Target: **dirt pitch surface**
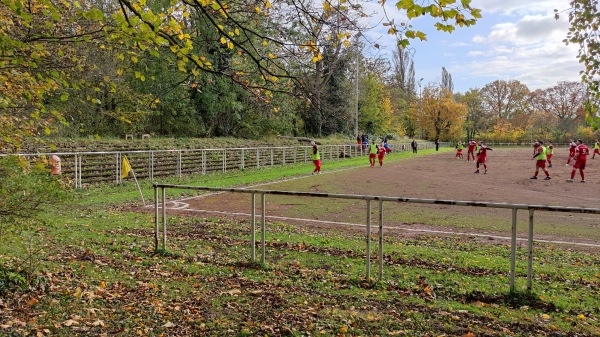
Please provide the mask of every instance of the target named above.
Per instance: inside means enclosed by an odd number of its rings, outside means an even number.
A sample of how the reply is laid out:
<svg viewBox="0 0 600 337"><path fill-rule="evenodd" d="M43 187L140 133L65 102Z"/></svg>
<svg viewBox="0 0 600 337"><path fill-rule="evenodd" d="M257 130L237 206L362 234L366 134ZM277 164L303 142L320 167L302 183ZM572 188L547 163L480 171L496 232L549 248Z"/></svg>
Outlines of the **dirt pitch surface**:
<svg viewBox="0 0 600 337"><path fill-rule="evenodd" d="M581 183L578 171L573 182L567 182L573 167L566 166L568 149L555 149L553 167L549 169L552 180L544 180L545 175L541 170L537 180L530 179L535 171L535 162L532 158L533 149L511 149L499 148L488 152L488 173L474 173L477 165L471 161L455 159L454 151L441 151L437 153L418 155L406 159L394 160L394 153L387 157L383 167L370 168L366 157L364 167L333 171L327 171L327 162L323 162L323 174L313 176L308 171L306 176L247 188L254 189L367 195L525 204L600 208L600 158L588 158L586 170L586 183ZM511 210L461 206L384 202L384 232L388 235L402 236L427 235L456 235L493 243L506 243L510 241L511 225ZM308 226L334 228L344 231L364 231L366 220L366 201L267 195L267 222L295 223ZM534 217L536 241L600 253L600 215L590 214L536 211ZM204 195L172 201L167 204L167 215L189 215L207 217L231 217L250 220L250 194L232 193L210 193ZM518 214L518 236L520 245L526 245L528 212L522 209ZM378 203L373 201L371 223L376 234L378 225ZM257 195L257 223L260 222L260 199ZM169 190L171 196L177 192Z"/></svg>

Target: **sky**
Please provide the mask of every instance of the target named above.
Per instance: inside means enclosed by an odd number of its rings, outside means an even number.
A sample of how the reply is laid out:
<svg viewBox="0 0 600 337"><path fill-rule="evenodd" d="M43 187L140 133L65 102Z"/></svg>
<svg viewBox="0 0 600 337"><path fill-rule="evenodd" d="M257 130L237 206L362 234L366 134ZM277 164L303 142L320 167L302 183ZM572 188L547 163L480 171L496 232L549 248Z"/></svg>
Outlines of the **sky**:
<svg viewBox="0 0 600 337"><path fill-rule="evenodd" d="M568 15L565 11L558 21L554 17L554 8L563 11L569 8L569 0L472 0L472 7L481 9L483 17L472 27L459 27L452 33L439 32L433 26L434 21L425 17L412 20L413 29L423 30L427 35L427 41L411 40L410 48L414 54L415 76L417 82L422 78L422 86L441 82L442 66L452 75L455 92L465 92L471 89L480 88L496 80L518 80L532 90L549 88L561 81L580 81L579 71L584 68L577 60L578 45L566 45L562 42L566 37L569 28ZM382 6L375 2L364 3L367 12L374 14L366 25L377 26L364 34L363 41L367 46L380 45L380 50L368 46L363 53L368 56L378 56L390 58L395 47L395 37L386 34L388 27L377 24L381 19ZM386 11L390 19L395 18L395 23L402 22L403 14L395 8L396 0L387 0Z"/></svg>

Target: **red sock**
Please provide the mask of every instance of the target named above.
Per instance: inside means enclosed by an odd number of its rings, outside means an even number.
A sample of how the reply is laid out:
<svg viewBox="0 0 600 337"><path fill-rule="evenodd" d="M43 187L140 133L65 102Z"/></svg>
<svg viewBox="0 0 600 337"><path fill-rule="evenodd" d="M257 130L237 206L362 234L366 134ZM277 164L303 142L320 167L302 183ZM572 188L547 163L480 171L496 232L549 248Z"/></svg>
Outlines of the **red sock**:
<svg viewBox="0 0 600 337"><path fill-rule="evenodd" d="M574 168L571 173L571 179L573 179L575 175L576 171Z"/></svg>
<svg viewBox="0 0 600 337"><path fill-rule="evenodd" d="M584 171L582 170L580 170L581 179L584 180L585 180L584 175Z"/></svg>

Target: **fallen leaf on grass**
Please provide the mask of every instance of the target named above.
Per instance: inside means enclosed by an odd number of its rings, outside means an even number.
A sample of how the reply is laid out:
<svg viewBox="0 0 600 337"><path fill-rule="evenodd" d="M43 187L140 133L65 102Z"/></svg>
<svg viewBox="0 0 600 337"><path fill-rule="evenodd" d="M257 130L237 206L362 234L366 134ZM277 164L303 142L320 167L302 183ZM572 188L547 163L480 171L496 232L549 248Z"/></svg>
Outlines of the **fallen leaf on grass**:
<svg viewBox="0 0 600 337"><path fill-rule="evenodd" d="M240 289L234 289L224 292L220 293L220 295L227 294L231 295L232 296L238 295L242 293Z"/></svg>
<svg viewBox="0 0 600 337"><path fill-rule="evenodd" d="M175 325L175 324L169 321L170 322L165 323L162 327L168 328L176 326Z"/></svg>
<svg viewBox="0 0 600 337"><path fill-rule="evenodd" d="M73 325L77 325L80 323L74 320L70 319L65 321L61 324L64 326L69 327Z"/></svg>
<svg viewBox="0 0 600 337"><path fill-rule="evenodd" d="M99 326L104 327L105 325L105 324L102 320L98 320L92 323L93 326Z"/></svg>

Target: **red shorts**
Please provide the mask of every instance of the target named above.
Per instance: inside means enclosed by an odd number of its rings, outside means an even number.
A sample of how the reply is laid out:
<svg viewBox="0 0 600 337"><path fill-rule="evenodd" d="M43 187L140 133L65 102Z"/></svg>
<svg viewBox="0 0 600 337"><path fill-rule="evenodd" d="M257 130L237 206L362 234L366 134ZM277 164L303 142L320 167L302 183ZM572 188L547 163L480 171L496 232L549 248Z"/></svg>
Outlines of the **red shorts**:
<svg viewBox="0 0 600 337"><path fill-rule="evenodd" d="M369 154L369 158L371 159L372 157L373 159L376 158L377 154Z"/></svg>
<svg viewBox="0 0 600 337"><path fill-rule="evenodd" d="M537 160L536 163L536 169L539 168L545 169L546 167L546 160Z"/></svg>
<svg viewBox="0 0 600 337"><path fill-rule="evenodd" d="M571 157L575 156L575 151L570 151L569 154L570 158Z"/></svg>
<svg viewBox="0 0 600 337"><path fill-rule="evenodd" d="M575 163L573 167L575 169L577 169L584 170L586 165L586 159L580 160L579 158Z"/></svg>
<svg viewBox="0 0 600 337"><path fill-rule="evenodd" d="M600 154L600 150L598 149L594 149L594 154Z"/></svg>
<svg viewBox="0 0 600 337"><path fill-rule="evenodd" d="M457 151L458 153L462 153L463 151L463 149L458 149Z"/></svg>
<svg viewBox="0 0 600 337"><path fill-rule="evenodd" d="M486 157L484 157L478 156L477 159L477 163L486 163Z"/></svg>
<svg viewBox="0 0 600 337"><path fill-rule="evenodd" d="M385 155L385 153L379 153L378 155L378 159L381 160L383 160Z"/></svg>

